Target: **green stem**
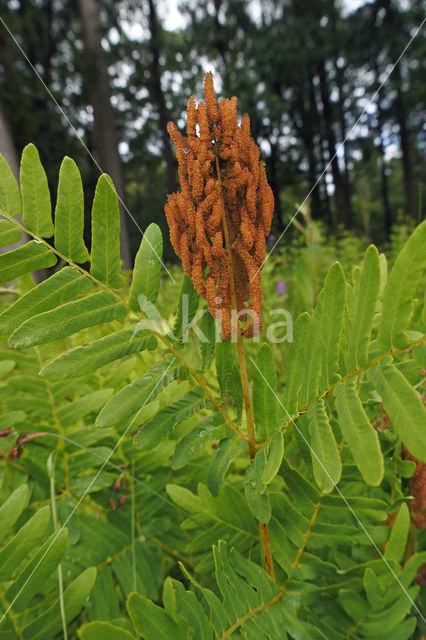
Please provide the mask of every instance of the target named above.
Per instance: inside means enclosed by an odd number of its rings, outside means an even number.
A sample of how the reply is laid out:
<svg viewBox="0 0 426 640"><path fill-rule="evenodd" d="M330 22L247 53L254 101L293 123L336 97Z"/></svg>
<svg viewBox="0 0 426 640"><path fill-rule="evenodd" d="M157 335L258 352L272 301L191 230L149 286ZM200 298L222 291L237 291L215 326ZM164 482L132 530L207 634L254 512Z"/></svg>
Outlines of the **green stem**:
<svg viewBox="0 0 426 640"><path fill-rule="evenodd" d="M64 600L62 566L60 562L57 568L58 576L59 598L59 603L63 632L64 640L68 640ZM55 483L55 479L53 457L52 458L52 467L50 471L50 488L51 508L53 525L54 531L57 531L58 527L57 513L56 508Z"/></svg>
<svg viewBox="0 0 426 640"><path fill-rule="evenodd" d="M132 460L131 479L130 485L131 491L131 538L132 560L133 586L133 590L137 592L137 583L136 562L135 539L135 531L136 515L135 508L136 510L135 501L135 487L134 483L135 463L134 459Z"/></svg>
<svg viewBox="0 0 426 640"><path fill-rule="evenodd" d="M224 201L222 196L222 224L224 233L225 245L228 256L229 274L231 301L232 309L230 311L235 313L236 321L235 329L237 338L237 347L239 366L245 410L249 450L250 460L253 460L260 445L256 444L255 426L251 401L247 368L243 339L238 321L238 312L235 277L233 258L228 226ZM258 523L266 569L269 575L275 580L275 573L271 548L267 524L262 522ZM222 186L222 181L218 154L215 159L217 178Z"/></svg>
<svg viewBox="0 0 426 640"><path fill-rule="evenodd" d="M62 426L57 411L55 399L52 391L50 381L45 380L46 387L56 428L59 435L63 436L64 434ZM59 441L59 445L62 455L62 462L64 474L64 492L68 495L70 495L69 486L69 472L68 457L65 442L62 438ZM39 349L36 345L34 349L39 363L40 369L43 367L43 361Z"/></svg>

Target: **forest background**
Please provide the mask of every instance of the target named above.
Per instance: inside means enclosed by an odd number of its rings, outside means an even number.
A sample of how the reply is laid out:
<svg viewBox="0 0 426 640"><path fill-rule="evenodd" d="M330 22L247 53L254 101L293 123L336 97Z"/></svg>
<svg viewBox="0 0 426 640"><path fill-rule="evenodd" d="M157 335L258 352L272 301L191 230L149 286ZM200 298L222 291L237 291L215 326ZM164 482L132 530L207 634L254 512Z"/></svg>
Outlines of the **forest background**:
<svg viewBox="0 0 426 640"><path fill-rule="evenodd" d="M413 225L424 217L421 186L425 179L425 36L421 30L393 69L394 65L424 17L425 3L402 0L184 0L138 0L1 0L0 11L0 150L18 175L18 156L28 141L36 142L51 185L55 185L63 154L73 156L81 170L88 203L94 191L99 169L110 174L127 209L122 211L122 255L125 267L131 267L140 241L140 231L154 220L167 234L163 209L167 194L177 190L177 166L167 132L167 121L172 120L184 129L184 111L189 95L201 92L204 71L212 69L220 96L239 95L239 113L250 113L253 139L260 145L276 204L272 235L279 238L308 193L312 218L323 226L325 235L350 234L383 247L396 225ZM166 260L176 259L169 243L165 248ZM293 224L288 233L301 235Z"/></svg>

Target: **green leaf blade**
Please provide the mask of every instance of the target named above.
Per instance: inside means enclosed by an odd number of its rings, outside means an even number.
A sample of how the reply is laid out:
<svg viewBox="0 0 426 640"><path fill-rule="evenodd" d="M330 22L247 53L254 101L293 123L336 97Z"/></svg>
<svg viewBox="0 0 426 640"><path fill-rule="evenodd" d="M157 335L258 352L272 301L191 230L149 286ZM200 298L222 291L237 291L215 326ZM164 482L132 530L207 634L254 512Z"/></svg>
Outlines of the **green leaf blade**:
<svg viewBox="0 0 426 640"><path fill-rule="evenodd" d="M10 216L16 217L22 214L22 202L18 184L14 175L2 153L0 153L0 209Z"/></svg>
<svg viewBox="0 0 426 640"><path fill-rule="evenodd" d="M41 163L37 149L31 142L25 147L22 155L20 175L23 205L23 224L31 231L38 236L48 238L52 236L54 231L51 215L51 203L50 194L45 171Z"/></svg>
<svg viewBox="0 0 426 640"><path fill-rule="evenodd" d="M404 554L411 524L410 513L407 504L403 503L400 508L399 512L391 529L389 538L386 544L384 556L387 560L392 560L396 562L401 562Z"/></svg>
<svg viewBox="0 0 426 640"><path fill-rule="evenodd" d="M108 622L100 621L95 621L84 624L78 632L80 640L136 640L135 636L128 631L112 624Z"/></svg>
<svg viewBox="0 0 426 640"><path fill-rule="evenodd" d="M138 432L134 438L134 445L136 448L151 449L155 447L160 441L175 426L187 418L198 412L205 404L205 394L201 387L197 387L188 392L184 397L161 410L148 421Z"/></svg>
<svg viewBox="0 0 426 640"><path fill-rule="evenodd" d="M127 608L133 624L137 632L147 640L169 640L172 638L175 640L185 640L186 636L184 632L166 612L166 611L143 596L136 593L131 593L127 601Z"/></svg>
<svg viewBox="0 0 426 640"><path fill-rule="evenodd" d="M265 462L262 471L261 480L262 484L266 485L270 484L277 474L281 465L284 453L284 438L281 430L277 430L273 435L270 442L266 443Z"/></svg>
<svg viewBox="0 0 426 640"><path fill-rule="evenodd" d="M360 472L366 483L373 486L379 486L383 478L384 470L383 456L377 434L370 423L357 392L354 380L350 379L336 389L336 405L341 431L349 447Z"/></svg>
<svg viewBox="0 0 426 640"><path fill-rule="evenodd" d="M143 377L136 380L122 389L117 393L108 401L99 414L96 421L97 426L104 427L108 427L116 424L132 415L144 406L145 403L154 399L165 385L169 383L173 378L173 373L169 373L170 363L166 361L162 361L153 366Z"/></svg>
<svg viewBox="0 0 426 640"><path fill-rule="evenodd" d="M426 221L423 221L414 231L395 261L384 290L382 312L378 335L378 341L387 352L394 348L398 349L406 347L407 337L405 333L412 315L412 304L418 283L426 265L425 251L426 241Z"/></svg>
<svg viewBox="0 0 426 640"><path fill-rule="evenodd" d="M83 263L89 259L89 255L83 239L84 215L84 203L83 188L80 173L74 161L70 158L66 156L63 161L60 168L57 198L55 213L55 247L67 258L78 263Z"/></svg>
<svg viewBox="0 0 426 640"><path fill-rule="evenodd" d="M229 393L229 389L232 377L234 354L234 346L229 340L224 342L217 342L215 349L216 357L215 361L217 378L222 398L226 397Z"/></svg>
<svg viewBox="0 0 426 640"><path fill-rule="evenodd" d="M365 254L363 267L360 284L361 295L359 295L350 335L348 339L348 348L346 356L346 364L348 371L355 370L364 365L368 362L368 348L380 285L380 264L378 251L374 245L370 245Z"/></svg>
<svg viewBox="0 0 426 640"><path fill-rule="evenodd" d="M94 287L89 279L71 267L65 267L45 280L16 300L14 304L5 309L0 315L0 334L7 334L27 320L45 311L51 310L63 302L77 295L88 292Z"/></svg>
<svg viewBox="0 0 426 640"><path fill-rule="evenodd" d="M259 491L257 479L257 473L255 460L252 460L247 468L245 476L244 489L245 496L250 510L256 519L260 522L268 524L271 517L271 505L267 491Z"/></svg>
<svg viewBox="0 0 426 640"><path fill-rule="evenodd" d="M397 434L412 455L422 462L426 463L426 409L416 391L410 384L407 379L392 363L391 357L385 357L376 367L372 367L369 371L370 380L381 396L384 407Z"/></svg>
<svg viewBox="0 0 426 640"><path fill-rule="evenodd" d="M207 481L208 487L213 496L218 496L221 485L231 464L246 448L246 443L240 439L226 438L220 442L217 452L213 459L209 468Z"/></svg>
<svg viewBox="0 0 426 640"><path fill-rule="evenodd" d="M1 219L0 222L0 246L4 246L16 243L20 241L22 237L22 234L20 230L14 223L7 220Z"/></svg>
<svg viewBox="0 0 426 640"><path fill-rule="evenodd" d="M272 436L278 424L277 398L276 397L277 379L274 355L269 345L263 344L258 353L255 366L253 368L253 409L257 440L264 440Z"/></svg>
<svg viewBox="0 0 426 640"><path fill-rule="evenodd" d="M0 552L0 580L5 581L9 580L13 573L28 553L42 540L50 520L50 508L47 506L38 510L19 530ZM3 513L2 517L5 517Z"/></svg>
<svg viewBox="0 0 426 640"><path fill-rule="evenodd" d="M27 506L29 497L29 490L27 485L21 485L7 499L0 508L0 542L8 532L24 509Z"/></svg>
<svg viewBox="0 0 426 640"><path fill-rule="evenodd" d="M342 468L339 451L337 445L328 417L323 400L320 400L312 406L308 413L308 417L310 421L311 441L311 455L315 480L319 488L326 493L329 493L340 480Z"/></svg>
<svg viewBox="0 0 426 640"><path fill-rule="evenodd" d="M40 371L40 375L51 379L58 380L85 375L109 363L117 360L129 354L138 353L150 348L153 344L151 331L143 330L135 334L131 329L124 329L72 350L51 361Z"/></svg>
<svg viewBox="0 0 426 640"><path fill-rule="evenodd" d="M53 534L39 549L12 584L7 591L7 597L10 602L19 595L13 607L18 611L23 611L29 603L44 586L46 579L51 577L66 550L68 537L68 533L67 529L62 529L57 534Z"/></svg>
<svg viewBox="0 0 426 640"><path fill-rule="evenodd" d="M94 585L96 578L96 569L93 567L89 567L78 576L65 590L63 595L65 618L68 626L76 616L77 616L83 607ZM57 601L46 611L33 622L25 627L23 634L23 640L42 640L48 637L52 638L62 630L62 621L59 607Z"/></svg>
<svg viewBox="0 0 426 640"><path fill-rule="evenodd" d="M140 311L138 299L139 295L143 294L150 303L155 303L158 296L160 282L162 262L163 244L162 234L160 228L155 223L151 223L144 232L138 252L136 256L131 287L129 297L129 305L135 311Z"/></svg>
<svg viewBox="0 0 426 640"><path fill-rule="evenodd" d="M116 299L111 293L100 291L78 300L65 303L55 309L44 312L26 321L14 331L9 339L9 345L14 347L21 348L44 343L71 335L81 330L101 323L124 318L126 314L125 308Z"/></svg>
<svg viewBox="0 0 426 640"><path fill-rule="evenodd" d="M91 276L113 288L121 288L122 280L120 273L120 219L118 199L112 180L107 174L102 174L99 179L96 188L92 209L92 238L91 261Z"/></svg>
<svg viewBox="0 0 426 640"><path fill-rule="evenodd" d="M342 268L338 262L335 262L329 270L325 280L324 286L318 297L317 305L317 309L320 315L319 327L321 360L321 388L325 387L328 388L334 384L339 378L337 373L338 369L338 363L345 299L345 278Z"/></svg>
<svg viewBox="0 0 426 640"><path fill-rule="evenodd" d="M216 331L215 320L206 307L202 309L203 314L200 321L200 330L207 340L200 339L199 345L201 360L201 365L202 371L207 371L211 364L214 356L215 348Z"/></svg>
<svg viewBox="0 0 426 640"><path fill-rule="evenodd" d="M50 267L57 263L57 258L47 246L37 241L31 241L7 253L0 255L0 284L6 283L22 275L40 269Z"/></svg>
<svg viewBox="0 0 426 640"><path fill-rule="evenodd" d="M299 407L299 397L304 369L304 351L309 332L311 319L308 313L304 312L295 320L293 335L293 341L290 346L288 361L288 369L286 381L286 386L283 398L283 403L286 408L285 416L285 420L294 415Z"/></svg>

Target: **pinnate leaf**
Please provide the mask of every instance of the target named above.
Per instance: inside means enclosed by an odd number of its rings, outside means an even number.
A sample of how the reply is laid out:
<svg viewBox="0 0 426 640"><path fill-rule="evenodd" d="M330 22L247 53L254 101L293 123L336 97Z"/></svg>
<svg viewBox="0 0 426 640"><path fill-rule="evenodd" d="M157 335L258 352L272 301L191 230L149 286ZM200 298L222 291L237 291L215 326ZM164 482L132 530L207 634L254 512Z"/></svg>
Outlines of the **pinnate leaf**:
<svg viewBox="0 0 426 640"><path fill-rule="evenodd" d="M119 288L122 284L122 279L120 273L120 219L118 199L112 180L108 175L102 174L98 181L92 208L92 236L91 259L91 275L95 278L113 288Z"/></svg>
<svg viewBox="0 0 426 640"><path fill-rule="evenodd" d="M122 304L118 302L113 295L105 291L100 291L85 298L65 303L52 310L44 312L25 321L9 338L9 345L20 348L40 344L71 335L82 329L104 322L122 318L126 315L126 311Z"/></svg>
<svg viewBox="0 0 426 640"><path fill-rule="evenodd" d="M426 266L426 219L415 230L396 259L386 284L383 296L383 304L378 336L378 341L385 350L389 350L393 348L404 348L407 343L406 331L412 314L413 306L413 299L421 276Z"/></svg>
<svg viewBox="0 0 426 640"><path fill-rule="evenodd" d="M389 416L391 424L402 441L413 456L426 464L426 409L418 393L411 385L401 371L398 370L392 362L391 356L384 358L378 365L369 369L369 378L381 397L385 409Z"/></svg>
<svg viewBox="0 0 426 640"><path fill-rule="evenodd" d="M51 215L51 203L50 194L45 171L41 163L37 149L31 142L24 149L21 161L20 177L23 205L23 222L26 227L35 234L39 236L48 238L52 236L54 231Z"/></svg>
<svg viewBox="0 0 426 640"><path fill-rule="evenodd" d="M55 247L67 258L75 262L80 263L87 261L89 257L83 238L84 216L84 201L83 188L80 173L74 161L70 157L65 157L60 167L58 189L55 213Z"/></svg>
<svg viewBox="0 0 426 640"><path fill-rule="evenodd" d="M19 188L15 177L4 157L2 153L0 153L0 212L3 211L10 216L16 217L22 214L22 203Z"/></svg>
<svg viewBox="0 0 426 640"><path fill-rule="evenodd" d="M356 388L354 379L350 379L336 388L336 405L341 431L350 449L356 463L366 483L373 486L378 486L382 481L384 470L383 456L377 434L373 428L364 409Z"/></svg>
<svg viewBox="0 0 426 640"><path fill-rule="evenodd" d="M9 252L0 255L0 284L6 283L22 275L36 270L53 266L57 261L56 257L48 247L40 242L31 241Z"/></svg>
<svg viewBox="0 0 426 640"><path fill-rule="evenodd" d="M140 311L138 298L142 293L149 302L155 303L159 290L162 264L163 241L160 228L155 223L151 223L144 232L138 252L136 256L131 286L130 291L129 304L133 310Z"/></svg>

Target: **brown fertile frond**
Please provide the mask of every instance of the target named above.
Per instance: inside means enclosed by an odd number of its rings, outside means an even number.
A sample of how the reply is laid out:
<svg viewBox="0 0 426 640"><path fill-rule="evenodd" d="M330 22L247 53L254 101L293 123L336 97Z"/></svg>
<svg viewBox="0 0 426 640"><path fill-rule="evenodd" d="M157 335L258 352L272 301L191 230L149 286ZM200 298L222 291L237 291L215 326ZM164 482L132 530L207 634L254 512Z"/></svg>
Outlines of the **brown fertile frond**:
<svg viewBox="0 0 426 640"><path fill-rule="evenodd" d="M165 208L172 245L199 294L206 298L209 312L222 320L222 338L228 341L236 328L233 324L233 312L238 315L242 333L251 338L261 327L261 304L262 296L259 271L265 258L265 237L269 234L274 206L273 193L267 181L264 163L260 162L260 151L250 136L250 118L245 113L239 125L237 117L237 98L216 100L212 73L206 73L204 85L205 101L197 104L193 95L189 100L187 111L187 137L183 136L173 123L169 123L168 130L176 151L181 192L169 195Z"/></svg>

